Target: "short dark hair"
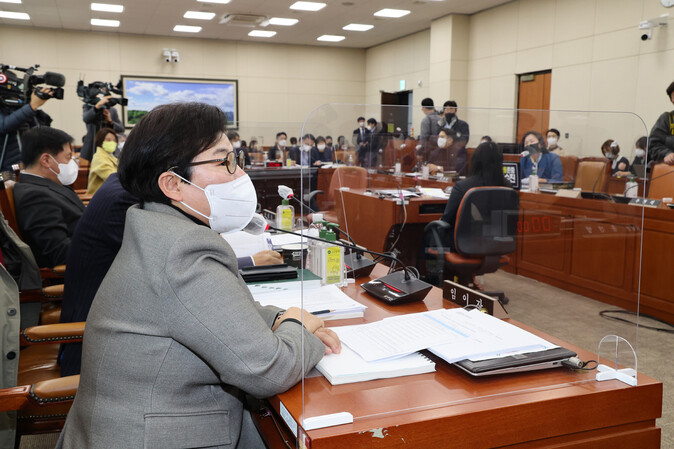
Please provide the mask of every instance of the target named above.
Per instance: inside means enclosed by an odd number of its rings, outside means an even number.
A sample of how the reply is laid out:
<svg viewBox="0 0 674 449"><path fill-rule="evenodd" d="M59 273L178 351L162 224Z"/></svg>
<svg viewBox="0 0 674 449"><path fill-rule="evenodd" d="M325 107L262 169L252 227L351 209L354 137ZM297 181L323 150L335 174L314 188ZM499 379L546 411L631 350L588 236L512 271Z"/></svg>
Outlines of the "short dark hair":
<svg viewBox="0 0 674 449"><path fill-rule="evenodd" d="M432 98L427 98L429 97L422 99L421 106L423 107L432 108L434 107L434 103Z"/></svg>
<svg viewBox="0 0 674 449"><path fill-rule="evenodd" d="M448 100L443 104L443 108L446 107L454 107L454 108L458 107L457 102L453 100Z"/></svg>
<svg viewBox="0 0 674 449"><path fill-rule="evenodd" d="M191 176L191 171L188 165L198 155L213 145L226 132L227 118L223 111L217 107L201 103L189 102L187 103L173 103L157 106L144 116L129 134L119 161L118 171L121 184L130 193L143 201L153 201L167 204L171 202L159 188L158 181L160 175L170 169L177 174L189 180Z"/></svg>
<svg viewBox="0 0 674 449"><path fill-rule="evenodd" d="M646 150L647 148L647 136L641 136L636 142L635 146L640 149Z"/></svg>
<svg viewBox="0 0 674 449"><path fill-rule="evenodd" d="M308 133L303 136L302 140L309 139L314 142L316 140L313 134L309 133Z"/></svg>
<svg viewBox="0 0 674 449"><path fill-rule="evenodd" d="M363 116L359 116L357 120L358 122L363 121L365 121L365 118Z"/></svg>
<svg viewBox="0 0 674 449"><path fill-rule="evenodd" d="M503 155L497 144L493 142L480 143L473 153L471 159L471 175L480 177L487 186L503 186L505 182L503 174Z"/></svg>
<svg viewBox="0 0 674 449"><path fill-rule="evenodd" d="M372 124L376 125L377 123L376 119L373 118L369 118L367 121L368 124Z"/></svg>
<svg viewBox="0 0 674 449"><path fill-rule="evenodd" d="M290 139L290 143L293 145L297 144L297 138L295 137L291 137Z"/></svg>
<svg viewBox="0 0 674 449"><path fill-rule="evenodd" d="M483 140L487 142L492 142L493 140L489 135L485 135L481 137L481 140Z"/></svg>
<svg viewBox="0 0 674 449"><path fill-rule="evenodd" d="M240 140L241 146L241 148L246 148L248 145L246 141L244 140Z"/></svg>
<svg viewBox="0 0 674 449"><path fill-rule="evenodd" d="M332 140L333 139L332 136L328 135L325 137L327 141L327 139L328 139Z"/></svg>
<svg viewBox="0 0 674 449"><path fill-rule="evenodd" d="M287 138L287 134L285 132L281 131L276 134L276 139L277 139L281 136L283 135L284 136Z"/></svg>
<svg viewBox="0 0 674 449"><path fill-rule="evenodd" d="M103 142L108 134L112 134L115 138L115 141L118 142L118 137L114 130L110 128L104 127L103 126L96 134L94 139L95 147L101 147Z"/></svg>
<svg viewBox="0 0 674 449"><path fill-rule="evenodd" d="M228 140L232 141L233 140L240 137L238 133L234 131L227 131L226 133Z"/></svg>
<svg viewBox="0 0 674 449"><path fill-rule="evenodd" d="M560 131L554 128L550 128L546 133L546 135L551 132L554 133L558 139L561 135Z"/></svg>
<svg viewBox="0 0 674 449"><path fill-rule="evenodd" d="M326 139L322 136L319 136L316 138L316 142L324 142L325 144Z"/></svg>
<svg viewBox="0 0 674 449"><path fill-rule="evenodd" d="M673 82L668 86L667 90L667 94L670 99L673 92L674 94L674 82Z"/></svg>
<svg viewBox="0 0 674 449"><path fill-rule="evenodd" d="M23 134L21 138L21 152L23 163L28 167L34 165L42 154L47 153L55 157L63 150L63 146L67 143L73 143L73 137L59 129L48 127L34 127Z"/></svg>

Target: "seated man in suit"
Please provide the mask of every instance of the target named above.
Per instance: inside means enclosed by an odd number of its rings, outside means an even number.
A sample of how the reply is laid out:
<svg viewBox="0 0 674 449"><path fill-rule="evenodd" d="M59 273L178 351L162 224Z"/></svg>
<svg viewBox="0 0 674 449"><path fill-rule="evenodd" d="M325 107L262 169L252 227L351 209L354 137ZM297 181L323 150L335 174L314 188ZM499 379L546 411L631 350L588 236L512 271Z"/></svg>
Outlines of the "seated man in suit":
<svg viewBox="0 0 674 449"><path fill-rule="evenodd" d="M31 248L39 267L50 267L65 263L71 238L84 209L84 205L75 192L69 186L76 180L79 169L77 162L73 158L72 137L63 131L48 127L30 129L22 138L22 157L26 167L14 189L14 196L18 226L25 241Z"/></svg>
<svg viewBox="0 0 674 449"><path fill-rule="evenodd" d="M277 161L285 163L285 152L287 149L287 134L282 131L276 134L276 138L275 145L269 149L268 156L268 160L273 161Z"/></svg>

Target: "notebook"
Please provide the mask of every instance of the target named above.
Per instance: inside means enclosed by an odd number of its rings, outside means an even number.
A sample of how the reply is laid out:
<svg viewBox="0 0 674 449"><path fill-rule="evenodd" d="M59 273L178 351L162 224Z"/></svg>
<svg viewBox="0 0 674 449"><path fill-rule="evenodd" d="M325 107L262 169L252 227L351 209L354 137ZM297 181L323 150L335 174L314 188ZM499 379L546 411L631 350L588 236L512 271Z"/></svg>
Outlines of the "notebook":
<svg viewBox="0 0 674 449"><path fill-rule="evenodd" d="M560 367L562 366L562 361L578 355L574 352L562 347L556 347L550 349L539 351L514 354L510 356L480 360L472 360L468 359L457 362L454 365L474 376L484 376L528 371Z"/></svg>
<svg viewBox="0 0 674 449"><path fill-rule="evenodd" d="M323 357L316 367L332 385L336 385L380 379L406 376L427 373L435 371L435 363L423 355L417 352L398 358L372 362L367 362L343 343L341 354L331 354Z"/></svg>

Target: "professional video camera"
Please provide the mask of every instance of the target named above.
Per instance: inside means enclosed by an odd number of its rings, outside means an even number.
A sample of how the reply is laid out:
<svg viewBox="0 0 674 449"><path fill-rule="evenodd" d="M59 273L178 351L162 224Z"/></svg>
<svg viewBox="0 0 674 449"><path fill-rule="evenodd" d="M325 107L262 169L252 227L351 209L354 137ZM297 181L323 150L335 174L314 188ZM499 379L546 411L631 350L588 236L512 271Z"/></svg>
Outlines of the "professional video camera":
<svg viewBox="0 0 674 449"><path fill-rule="evenodd" d="M56 98L57 99L63 99L65 80L65 76L55 72L47 72L43 75L35 75L34 72L39 68L39 64L26 68L0 64L0 103L13 107L19 107L30 102L30 94L34 91L37 96L42 99ZM34 89L39 84L48 84L52 90L51 95L43 91ZM21 78L11 70L24 72L24 76Z"/></svg>
<svg viewBox="0 0 674 449"><path fill-rule="evenodd" d="M100 101L101 97L107 96L113 93L121 96L123 93L121 89L121 79L115 87L110 83L96 81L85 86L83 80L79 80L77 87L77 95L82 98L85 103L94 106ZM121 97L112 97L108 101L102 108L109 108L119 104L125 107L128 103L128 99Z"/></svg>

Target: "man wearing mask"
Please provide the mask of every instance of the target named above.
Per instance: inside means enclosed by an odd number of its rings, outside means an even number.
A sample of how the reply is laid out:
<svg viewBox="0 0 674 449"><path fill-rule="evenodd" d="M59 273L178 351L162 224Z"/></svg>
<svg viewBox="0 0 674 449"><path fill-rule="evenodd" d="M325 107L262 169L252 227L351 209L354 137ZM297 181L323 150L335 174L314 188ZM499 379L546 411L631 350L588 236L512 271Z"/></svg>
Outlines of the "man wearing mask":
<svg viewBox="0 0 674 449"><path fill-rule="evenodd" d="M250 156L247 149L245 148L241 150L242 144L240 137L238 133L233 131L228 131L226 134L233 146L235 153L238 158L239 151L243 151L245 156L245 163L244 161L245 166L251 166L251 161Z"/></svg>
<svg viewBox="0 0 674 449"><path fill-rule="evenodd" d="M464 121L459 119L457 115L457 101L449 100L443 104L443 116L440 120L439 124L443 129L448 130L455 136L455 142L461 142L465 148L465 146L469 139L469 125Z"/></svg>
<svg viewBox="0 0 674 449"><path fill-rule="evenodd" d="M430 98L426 98L422 100L422 111L425 115L421 122L419 140L419 145L417 145L417 150L429 151L435 146L436 142L435 140L441 128L439 124L440 119L434 107L434 101Z"/></svg>
<svg viewBox="0 0 674 449"><path fill-rule="evenodd" d="M318 150L315 146L315 137L311 134L304 135L301 147L295 151L291 148L289 156L297 165L306 166L320 165L320 155Z"/></svg>
<svg viewBox="0 0 674 449"><path fill-rule="evenodd" d="M326 139L326 148L334 151L333 139L332 136L327 135L325 139Z"/></svg>
<svg viewBox="0 0 674 449"><path fill-rule="evenodd" d="M365 152L368 150L369 142L369 132L365 125L365 118L361 116L358 119L358 127L353 132L353 136L352 140L355 146L357 154L360 156L361 152Z"/></svg>
<svg viewBox="0 0 674 449"><path fill-rule="evenodd" d="M664 112L659 116L650 133L648 145L648 160L656 162L663 161L669 165L674 165L674 111L669 112ZM674 81L668 87L666 91L669 100L674 104Z"/></svg>
<svg viewBox="0 0 674 449"><path fill-rule="evenodd" d="M319 162L326 163L333 162L333 150L327 146L326 139L322 136L318 136L316 141L317 143L316 147L319 153Z"/></svg>
<svg viewBox="0 0 674 449"><path fill-rule="evenodd" d="M547 131L546 135L547 141L547 148L549 152L556 154L559 156L564 156L565 152L563 148L558 145L559 140L561 135L559 130L552 128Z"/></svg>
<svg viewBox="0 0 674 449"><path fill-rule="evenodd" d="M70 186L77 179L79 168L73 157L72 137L63 131L48 127L32 128L22 136L22 157L26 167L14 189L14 195L18 225L25 242L30 246L39 267L51 267L65 263L72 235L84 209L84 205Z"/></svg>
<svg viewBox="0 0 674 449"><path fill-rule="evenodd" d="M269 150L268 155L268 160L274 161L284 161L284 157L287 146L287 134L284 132L278 132L276 135L276 141L274 146Z"/></svg>

